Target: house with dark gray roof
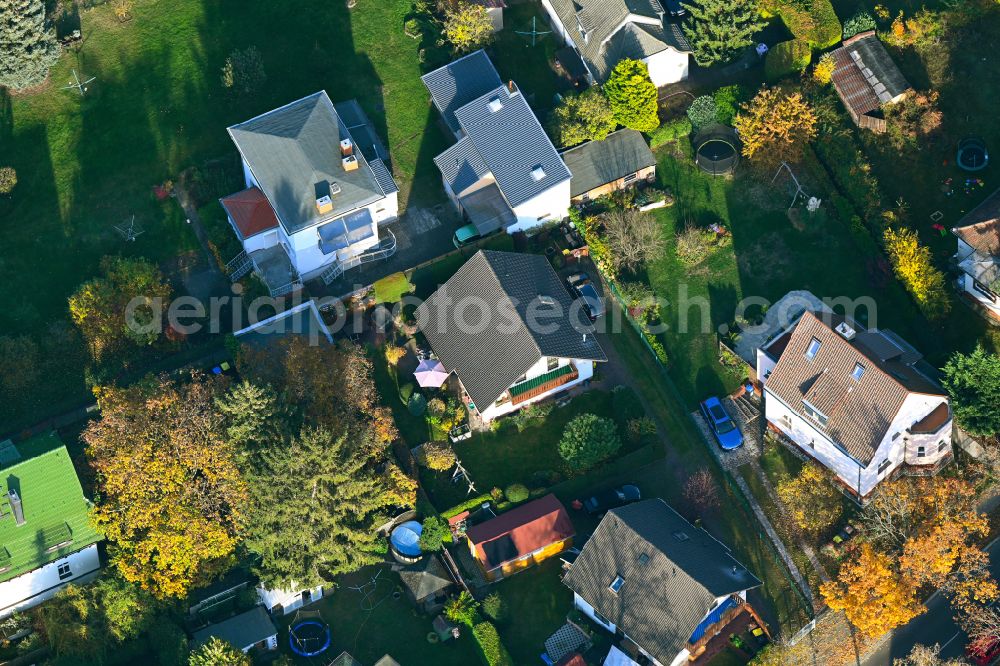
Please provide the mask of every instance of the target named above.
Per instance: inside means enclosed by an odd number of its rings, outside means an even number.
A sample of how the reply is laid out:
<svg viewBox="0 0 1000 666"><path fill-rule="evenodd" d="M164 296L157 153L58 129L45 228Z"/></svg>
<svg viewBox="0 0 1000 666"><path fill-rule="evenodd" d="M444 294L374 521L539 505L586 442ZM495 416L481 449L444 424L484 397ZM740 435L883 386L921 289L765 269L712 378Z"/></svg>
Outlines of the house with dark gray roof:
<svg viewBox="0 0 1000 666"><path fill-rule="evenodd" d="M486 423L587 381L593 376L595 363L607 360L580 302L572 299L545 256L482 250L469 259L454 275L416 310L417 324L446 370L456 376L462 387L464 403L471 413Z"/></svg>
<svg viewBox="0 0 1000 666"><path fill-rule="evenodd" d="M224 640L243 652L248 654L251 650L264 651L277 650L277 629L264 607L256 606L251 610L234 616L221 622L210 625L193 633L192 648L199 647L213 638Z"/></svg>
<svg viewBox="0 0 1000 666"><path fill-rule="evenodd" d="M572 175L571 186L571 203L584 203L619 190L627 188L655 177L656 159L645 140L639 132L626 128L609 134L604 140L587 142L560 153Z"/></svg>
<svg viewBox="0 0 1000 666"><path fill-rule="evenodd" d="M957 251L954 257L955 264L961 271L957 284L962 295L972 300L988 316L1000 322L1000 188L978 206L963 217L952 231L957 240Z"/></svg>
<svg viewBox="0 0 1000 666"><path fill-rule="evenodd" d="M654 664L664 666L686 663L703 652L707 644L718 635L736 618L745 613L757 616L747 602L747 591L761 586L761 581L733 556L729 548L700 528L691 524L661 499L653 498L611 510L605 515L563 578L563 583L573 591L575 606L595 622L633 645Z"/></svg>
<svg viewBox="0 0 1000 666"><path fill-rule="evenodd" d="M688 75L690 47L678 24L670 21L659 0L541 0L553 27L566 43L574 49L588 72L590 82L602 84L608 79L615 65L623 58L643 61L647 65L652 82L658 87L686 79Z"/></svg>
<svg viewBox="0 0 1000 666"><path fill-rule="evenodd" d="M423 80L444 122L459 141L435 158L445 189L456 208L482 235L503 229L511 233L563 219L569 209L570 173L524 97L513 82L504 85L485 52L478 51L423 76Z"/></svg>
<svg viewBox="0 0 1000 666"><path fill-rule="evenodd" d="M863 503L880 482L901 473L934 474L952 458L953 419L946 393L936 381L934 370L910 344L888 329L866 328L851 318L824 309L817 311L807 308L757 349L756 371L763 386L765 417L770 428L828 469L846 492Z"/></svg>
<svg viewBox="0 0 1000 666"><path fill-rule="evenodd" d="M881 133L887 128L882 108L901 100L911 87L873 30L860 33L842 42L841 47L831 52L835 66L831 79L837 93L853 121L860 127Z"/></svg>
<svg viewBox="0 0 1000 666"><path fill-rule="evenodd" d="M242 158L246 189L219 200L244 250L228 264L229 273L234 282L253 270L277 297L299 288L304 280L320 278L329 283L345 271L367 261L386 258L395 252L395 240L389 230L379 228L397 218L397 186L386 163L386 151L359 104L352 99L335 107L323 90L227 129Z"/></svg>

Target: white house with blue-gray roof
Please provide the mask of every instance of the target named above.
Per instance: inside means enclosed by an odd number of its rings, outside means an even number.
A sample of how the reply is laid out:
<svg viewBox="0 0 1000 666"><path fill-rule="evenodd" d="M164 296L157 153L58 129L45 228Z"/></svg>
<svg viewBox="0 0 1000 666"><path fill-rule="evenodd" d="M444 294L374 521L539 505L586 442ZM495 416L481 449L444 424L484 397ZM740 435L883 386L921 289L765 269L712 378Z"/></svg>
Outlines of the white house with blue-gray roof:
<svg viewBox="0 0 1000 666"><path fill-rule="evenodd" d="M397 187L386 164L385 151L359 105L351 100L335 107L323 90L227 129L241 155L246 189L219 200L245 250L229 263L230 277L235 280L252 271L262 279L274 297L296 290L303 280L320 278L329 283L348 270L368 261L387 258L395 252L395 237L380 226L395 220L398 212Z"/></svg>
<svg viewBox="0 0 1000 666"><path fill-rule="evenodd" d="M524 97L513 82L503 83L485 52L479 50L422 77L443 122L458 140L453 146L434 158L443 178L444 188L457 209L483 234L502 229L512 233L563 219L570 206L570 173Z"/></svg>

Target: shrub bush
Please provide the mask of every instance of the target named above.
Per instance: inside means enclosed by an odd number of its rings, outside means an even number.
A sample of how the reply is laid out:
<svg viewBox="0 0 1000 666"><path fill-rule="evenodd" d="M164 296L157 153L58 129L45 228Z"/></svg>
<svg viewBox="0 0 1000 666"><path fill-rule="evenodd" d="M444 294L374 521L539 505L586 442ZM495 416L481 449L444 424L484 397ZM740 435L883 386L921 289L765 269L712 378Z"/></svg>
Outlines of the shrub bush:
<svg viewBox="0 0 1000 666"><path fill-rule="evenodd" d="M477 623L473 627L473 634L481 650L485 663L489 666L512 666L513 662L507 650L500 640L500 636L493 624L487 621Z"/></svg>
<svg viewBox="0 0 1000 666"><path fill-rule="evenodd" d="M765 59L765 79L771 83L791 74L804 71L808 66L811 60L811 49L806 41L799 38L779 43L768 52Z"/></svg>
<svg viewBox="0 0 1000 666"><path fill-rule="evenodd" d="M405 404L409 403L410 398L413 394L414 390L414 386L412 383L408 383L399 388L399 394L401 401Z"/></svg>
<svg viewBox="0 0 1000 666"><path fill-rule="evenodd" d="M833 57L829 52L822 55L814 67L813 72L813 80L822 85L830 84L835 68L835 62Z"/></svg>
<svg viewBox="0 0 1000 666"><path fill-rule="evenodd" d="M651 148L656 148L669 142L684 138L690 135L692 131L692 124L690 119L686 116L680 116L662 124L650 134L650 144Z"/></svg>
<svg viewBox="0 0 1000 666"><path fill-rule="evenodd" d="M456 596L448 600L445 605L445 614L447 618L453 622L464 624L472 626L477 618L478 615L477 610L479 605L469 592L463 590Z"/></svg>
<svg viewBox="0 0 1000 666"><path fill-rule="evenodd" d="M777 14L795 38L805 40L812 48L825 49L838 43L841 39L842 27L830 0L765 0L762 4L762 8L769 13Z"/></svg>
<svg viewBox="0 0 1000 666"><path fill-rule="evenodd" d="M468 499L440 513L443 518L448 519L453 517L465 511L475 509L479 507L485 502L489 502L494 499L488 492Z"/></svg>
<svg viewBox="0 0 1000 666"><path fill-rule="evenodd" d="M447 442L437 441L432 441L424 444L420 447L418 457L418 463L432 470L439 471L449 471L455 464L456 460L456 456L452 448Z"/></svg>
<svg viewBox="0 0 1000 666"><path fill-rule="evenodd" d="M0 194L8 194L12 192L17 183L17 177L16 170L11 167L0 167Z"/></svg>
<svg viewBox="0 0 1000 666"><path fill-rule="evenodd" d="M221 79L223 87L241 95L251 95L261 88L267 78L260 53L255 46L250 46L244 50L237 49L232 51L224 63L221 74Z"/></svg>
<svg viewBox="0 0 1000 666"><path fill-rule="evenodd" d="M627 423L627 434L629 441L635 444L642 443L646 438L655 436L657 431L655 422L649 417L644 416L639 418L631 419Z"/></svg>
<svg viewBox="0 0 1000 666"><path fill-rule="evenodd" d="M842 38L846 40L860 33L876 29L876 20L872 15L864 11L860 11L844 22L842 30Z"/></svg>
<svg viewBox="0 0 1000 666"><path fill-rule="evenodd" d="M451 536L450 529L446 520L436 516L429 516L422 522L422 531L419 540L419 546L422 551L427 552L438 552L442 550L444 542L451 540Z"/></svg>
<svg viewBox="0 0 1000 666"><path fill-rule="evenodd" d="M512 503L517 503L522 502L528 499L529 491L525 485L520 483L515 483L508 486L505 490L506 498Z"/></svg>
<svg viewBox="0 0 1000 666"><path fill-rule="evenodd" d="M693 131L697 132L705 127L717 122L717 108L715 99L710 95L704 95L695 99L687 111L687 115L690 120Z"/></svg>
<svg viewBox="0 0 1000 666"><path fill-rule="evenodd" d="M716 109L716 120L720 123L727 125L731 124L733 118L739 110L739 106L744 100L744 92L739 85L728 85L720 88L713 93Z"/></svg>
<svg viewBox="0 0 1000 666"><path fill-rule="evenodd" d="M421 416L425 413L427 405L426 400L422 394L418 393L414 393L410 398L407 404L408 411L415 416Z"/></svg>
<svg viewBox="0 0 1000 666"><path fill-rule="evenodd" d="M637 394L631 387L624 385L617 385L612 390L612 404L615 415L620 421L624 422L644 416L645 412Z"/></svg>
<svg viewBox="0 0 1000 666"><path fill-rule="evenodd" d="M504 606L502 598L498 593L494 592L483 599L481 603L481 609L483 613L493 621L499 621L503 618L504 612Z"/></svg>
<svg viewBox="0 0 1000 666"><path fill-rule="evenodd" d="M612 456L620 449L621 443L614 421L591 414L583 414L576 417L568 423L558 446L560 455L573 470L582 472L588 470L598 463Z"/></svg>

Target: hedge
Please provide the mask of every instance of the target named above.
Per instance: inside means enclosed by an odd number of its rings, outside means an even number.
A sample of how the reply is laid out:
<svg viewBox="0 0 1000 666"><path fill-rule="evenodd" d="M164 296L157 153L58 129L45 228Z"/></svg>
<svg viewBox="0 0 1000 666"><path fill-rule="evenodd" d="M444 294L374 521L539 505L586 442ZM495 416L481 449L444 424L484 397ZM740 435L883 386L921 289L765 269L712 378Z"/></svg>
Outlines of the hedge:
<svg viewBox="0 0 1000 666"><path fill-rule="evenodd" d="M667 143L673 141L689 136L692 131L692 126L691 122L687 116L682 116L663 123L649 135L650 139L650 147L654 149Z"/></svg>
<svg viewBox="0 0 1000 666"><path fill-rule="evenodd" d="M461 503L441 512L441 516L447 519L451 518L465 511L480 507L485 502L493 502L492 494L486 493L468 499Z"/></svg>
<svg viewBox="0 0 1000 666"><path fill-rule="evenodd" d="M779 43L769 50L765 59L765 79L771 83L791 74L802 72L807 68L811 60L811 48L805 40L798 39Z"/></svg>
<svg viewBox="0 0 1000 666"><path fill-rule="evenodd" d="M842 27L830 0L765 0L764 7L766 12L780 16L783 22L796 39L804 39L812 48L824 49L841 42Z"/></svg>
<svg viewBox="0 0 1000 666"><path fill-rule="evenodd" d="M473 635L479 646L484 663L488 666L512 666L513 662L507 650L501 641L495 626L490 621L483 621L473 625Z"/></svg>

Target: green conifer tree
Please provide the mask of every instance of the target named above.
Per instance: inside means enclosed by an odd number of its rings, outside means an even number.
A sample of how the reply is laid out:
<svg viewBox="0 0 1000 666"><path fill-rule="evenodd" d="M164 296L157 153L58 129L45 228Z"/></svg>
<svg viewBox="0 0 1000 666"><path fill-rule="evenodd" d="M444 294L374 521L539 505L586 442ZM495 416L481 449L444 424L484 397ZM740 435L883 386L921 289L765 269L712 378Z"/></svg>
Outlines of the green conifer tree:
<svg viewBox="0 0 1000 666"><path fill-rule="evenodd" d="M58 59L60 51L54 28L47 20L44 0L0 0L0 85L16 89L23 89L43 82L47 76L49 69Z"/></svg>
<svg viewBox="0 0 1000 666"><path fill-rule="evenodd" d="M658 93L649 76L647 65L640 61L629 59L622 59L614 68L609 79L605 84L603 89L610 105L616 121L623 126L642 132L651 132L659 126L658 105Z"/></svg>
<svg viewBox="0 0 1000 666"><path fill-rule="evenodd" d="M698 4L687 4L689 15L682 28L691 46L695 58L699 65L707 66L731 60L743 49L753 43L753 35L763 28L764 23L760 18L757 0L698 0Z"/></svg>

